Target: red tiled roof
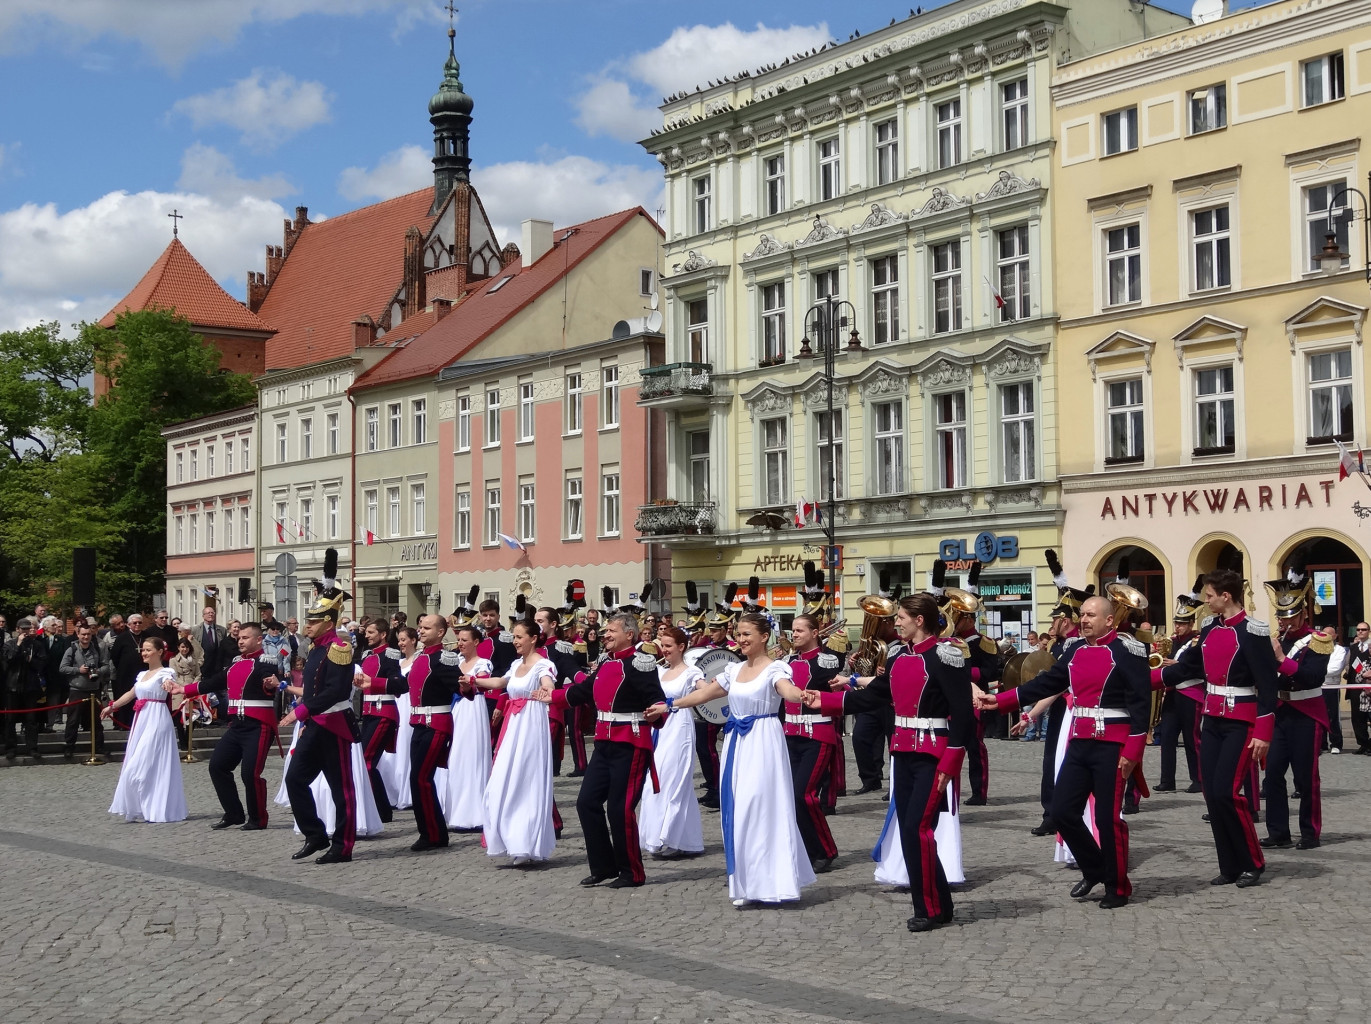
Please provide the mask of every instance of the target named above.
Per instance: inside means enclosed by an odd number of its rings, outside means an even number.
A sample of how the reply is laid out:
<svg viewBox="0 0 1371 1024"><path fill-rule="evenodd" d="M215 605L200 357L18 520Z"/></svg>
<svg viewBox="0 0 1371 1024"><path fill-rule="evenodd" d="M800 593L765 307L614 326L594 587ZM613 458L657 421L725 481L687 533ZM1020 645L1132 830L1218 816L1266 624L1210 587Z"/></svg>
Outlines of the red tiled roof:
<svg viewBox="0 0 1371 1024"><path fill-rule="evenodd" d="M350 355L354 350L352 321L368 315L378 322L404 279L405 232L413 225L426 234L433 221L428 212L434 195L431 187L305 226L269 289L259 313L276 327L279 332L267 343L266 364L268 370L283 369Z"/></svg>
<svg viewBox="0 0 1371 1024"><path fill-rule="evenodd" d="M270 333L273 329L267 322L230 295L216 282L179 240L175 237L131 291L99 322L102 327L113 327L118 315L128 310L171 309L197 327L234 329Z"/></svg>
<svg viewBox="0 0 1371 1024"><path fill-rule="evenodd" d="M639 207L572 226L576 232L562 242L568 228L554 229L554 247L530 268L518 261L481 284L440 321L405 346L394 351L353 382L350 392L431 375L453 362L506 323L637 216L651 219L644 209ZM395 330L410 335L410 319L400 324Z"/></svg>

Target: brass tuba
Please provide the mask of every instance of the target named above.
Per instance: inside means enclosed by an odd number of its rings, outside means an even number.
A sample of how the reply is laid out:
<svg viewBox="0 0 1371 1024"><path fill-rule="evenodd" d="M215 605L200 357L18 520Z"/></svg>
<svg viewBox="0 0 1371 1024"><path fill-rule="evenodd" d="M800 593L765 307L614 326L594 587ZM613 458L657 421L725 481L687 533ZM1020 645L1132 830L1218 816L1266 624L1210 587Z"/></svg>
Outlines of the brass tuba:
<svg viewBox="0 0 1371 1024"><path fill-rule="evenodd" d="M860 676L877 675L884 666L887 645L876 636L883 621L893 619L897 606L893 600L873 594L860 598L858 605L864 615L858 647L852 658L853 671Z"/></svg>
<svg viewBox="0 0 1371 1024"><path fill-rule="evenodd" d="M1142 592L1126 584L1114 582L1106 585L1104 593L1113 606L1114 629L1119 630L1125 629L1128 619L1132 613L1145 611L1148 606L1147 598Z"/></svg>
<svg viewBox="0 0 1371 1024"><path fill-rule="evenodd" d="M967 615L973 616L980 610L981 604L979 597L971 592L955 587L945 587L940 608L947 621L942 633L944 637L955 635L957 622L960 618Z"/></svg>

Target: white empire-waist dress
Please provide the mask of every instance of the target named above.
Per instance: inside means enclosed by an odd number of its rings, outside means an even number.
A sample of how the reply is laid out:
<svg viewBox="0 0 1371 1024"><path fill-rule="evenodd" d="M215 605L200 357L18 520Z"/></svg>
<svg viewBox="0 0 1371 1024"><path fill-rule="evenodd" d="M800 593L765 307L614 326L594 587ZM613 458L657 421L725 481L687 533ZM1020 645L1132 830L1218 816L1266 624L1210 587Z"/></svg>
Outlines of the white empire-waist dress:
<svg viewBox="0 0 1371 1024"><path fill-rule="evenodd" d="M168 705L164 682L175 682L175 673L170 667L156 670L146 670L138 675L134 688L136 710L109 813L122 815L128 821L140 820L159 823L185 820L188 814L183 785L177 736Z"/></svg>
<svg viewBox="0 0 1371 1024"><path fill-rule="evenodd" d="M474 700L456 697L453 710L453 736L447 766L436 771L436 783L440 802L448 827L458 829L480 829L484 822L484 792L490 775L492 759L490 721L485 705L484 691L477 690ZM472 668L463 672L472 677L490 678L494 673L490 661L479 657Z"/></svg>
<svg viewBox="0 0 1371 1024"><path fill-rule="evenodd" d="M731 663L715 680L729 693L728 712L734 724L724 739L720 778L721 823L723 827L730 897L735 900L774 902L799 900L801 888L817 880L796 823L794 792L787 746L778 714L782 701L775 682L792 678L788 664L772 661L755 680L740 683L737 677L747 663Z"/></svg>
<svg viewBox="0 0 1371 1024"><path fill-rule="evenodd" d="M654 792L650 784L644 787L638 813L638 823L641 848L653 853L666 848L695 854L704 850L700 811L693 778L695 733L693 715L682 713L669 715L655 735L654 762L660 790ZM658 669L665 697L675 699L689 694L703 678L701 670L687 665L675 679L666 679L667 668Z"/></svg>
<svg viewBox="0 0 1371 1024"><path fill-rule="evenodd" d="M494 760L484 794L483 836L488 855L548 860L556 844L553 820L552 755L548 706L528 696L557 677L553 662L540 658L526 671L519 659L506 672L508 704L505 708Z"/></svg>

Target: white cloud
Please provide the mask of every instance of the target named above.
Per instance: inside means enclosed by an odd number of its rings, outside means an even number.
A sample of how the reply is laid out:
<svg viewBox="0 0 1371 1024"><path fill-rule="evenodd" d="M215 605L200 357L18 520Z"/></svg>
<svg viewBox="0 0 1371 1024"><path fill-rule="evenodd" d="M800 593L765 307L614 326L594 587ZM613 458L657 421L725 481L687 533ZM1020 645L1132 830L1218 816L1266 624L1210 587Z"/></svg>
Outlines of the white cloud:
<svg viewBox="0 0 1371 1024"><path fill-rule="evenodd" d="M338 193L350 201L376 200L390 198L416 190L433 183L433 168L429 151L417 145L409 145L385 154L374 168L352 167L344 169L339 176Z"/></svg>
<svg viewBox="0 0 1371 1024"><path fill-rule="evenodd" d="M228 201L241 197L273 199L293 193L295 189L283 175L269 175L256 179L246 179L239 177L231 158L210 146L195 142L184 152L181 164L181 175L177 184L178 189L207 196L215 200Z"/></svg>
<svg viewBox="0 0 1371 1024"><path fill-rule="evenodd" d="M315 81L298 81L287 73L258 70L226 87L180 99L173 105L172 112L186 115L197 129L222 123L241 132L245 144L257 149L268 149L292 136L331 119L330 106L332 98L322 83Z"/></svg>
<svg viewBox="0 0 1371 1024"><path fill-rule="evenodd" d="M606 135L622 141L636 142L661 123L657 105L663 97L698 86L821 46L831 39L827 23L770 28L761 23L749 31L727 23L716 26L699 25L676 28L667 40L651 50L633 55L590 77L587 89L574 100L578 111L577 123L590 135Z"/></svg>

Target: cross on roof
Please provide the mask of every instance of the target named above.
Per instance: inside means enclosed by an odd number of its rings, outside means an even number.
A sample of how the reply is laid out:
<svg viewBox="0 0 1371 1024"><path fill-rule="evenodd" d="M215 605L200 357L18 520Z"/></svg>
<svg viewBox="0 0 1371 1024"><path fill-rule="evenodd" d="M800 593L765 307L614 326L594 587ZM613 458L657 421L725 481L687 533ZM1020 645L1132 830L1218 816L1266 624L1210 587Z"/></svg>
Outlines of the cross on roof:
<svg viewBox="0 0 1371 1024"><path fill-rule="evenodd" d="M449 14L450 29L453 28L455 14L458 13L458 9L455 5L454 0L449 0L443 7Z"/></svg>
<svg viewBox="0 0 1371 1024"><path fill-rule="evenodd" d="M179 214L179 210L175 209L171 213L167 214L168 217L173 219L173 236L178 238L179 232L179 219L183 219L184 215Z"/></svg>

